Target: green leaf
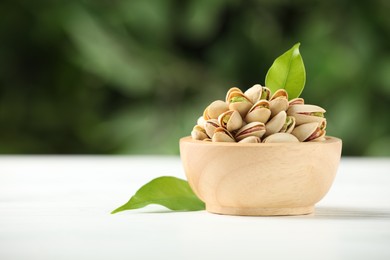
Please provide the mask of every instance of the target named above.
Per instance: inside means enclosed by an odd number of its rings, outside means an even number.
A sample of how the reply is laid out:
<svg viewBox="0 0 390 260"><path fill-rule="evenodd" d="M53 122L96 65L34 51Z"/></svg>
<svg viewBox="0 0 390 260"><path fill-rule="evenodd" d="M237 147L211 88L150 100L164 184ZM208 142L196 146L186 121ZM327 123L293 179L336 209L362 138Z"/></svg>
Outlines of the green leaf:
<svg viewBox="0 0 390 260"><path fill-rule="evenodd" d="M189 211L204 210L206 205L194 194L187 181L174 177L164 176L154 179L140 188L130 199L127 203L111 212L112 214L126 210L138 209L146 206L150 204L156 204L164 206L171 210L184 211Z"/></svg>
<svg viewBox="0 0 390 260"><path fill-rule="evenodd" d="M284 89L288 92L289 99L298 98L302 91L303 91L306 79L306 74L304 65L302 57L300 54L299 49L300 43L297 43L289 50L277 58L272 65L268 71L265 80L265 84L273 93L279 89Z"/></svg>

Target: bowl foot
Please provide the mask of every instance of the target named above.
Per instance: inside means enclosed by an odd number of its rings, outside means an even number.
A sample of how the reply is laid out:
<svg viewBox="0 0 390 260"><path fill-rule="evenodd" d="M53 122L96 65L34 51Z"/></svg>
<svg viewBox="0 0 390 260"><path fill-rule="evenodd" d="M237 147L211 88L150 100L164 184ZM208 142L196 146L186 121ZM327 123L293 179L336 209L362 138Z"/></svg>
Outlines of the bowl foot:
<svg viewBox="0 0 390 260"><path fill-rule="evenodd" d="M314 212L314 206L303 207L283 208L247 208L231 207L227 207L216 205L206 205L206 210L209 212L219 214L230 215L253 216L277 216L298 215L302 215L309 214Z"/></svg>

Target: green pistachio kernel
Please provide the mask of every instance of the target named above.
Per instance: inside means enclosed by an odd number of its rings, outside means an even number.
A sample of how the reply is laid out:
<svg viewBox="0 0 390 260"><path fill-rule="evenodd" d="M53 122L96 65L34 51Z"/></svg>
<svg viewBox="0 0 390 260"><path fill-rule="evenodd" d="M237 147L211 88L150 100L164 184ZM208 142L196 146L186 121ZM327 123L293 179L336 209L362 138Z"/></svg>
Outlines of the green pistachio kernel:
<svg viewBox="0 0 390 260"><path fill-rule="evenodd" d="M230 101L230 103L243 102L247 102L246 98L239 96L235 96L237 97L233 97Z"/></svg>
<svg viewBox="0 0 390 260"><path fill-rule="evenodd" d="M226 124L227 124L231 116L229 115L225 115L223 118L223 123Z"/></svg>
<svg viewBox="0 0 390 260"><path fill-rule="evenodd" d="M261 98L259 99L268 99L268 93L266 89L262 89L262 90Z"/></svg>
<svg viewBox="0 0 390 260"><path fill-rule="evenodd" d="M324 114L321 112L314 112L310 113L311 116L324 117Z"/></svg>
<svg viewBox="0 0 390 260"><path fill-rule="evenodd" d="M289 126L293 123L293 121L289 115L286 119L285 123L282 128L283 131L286 131Z"/></svg>

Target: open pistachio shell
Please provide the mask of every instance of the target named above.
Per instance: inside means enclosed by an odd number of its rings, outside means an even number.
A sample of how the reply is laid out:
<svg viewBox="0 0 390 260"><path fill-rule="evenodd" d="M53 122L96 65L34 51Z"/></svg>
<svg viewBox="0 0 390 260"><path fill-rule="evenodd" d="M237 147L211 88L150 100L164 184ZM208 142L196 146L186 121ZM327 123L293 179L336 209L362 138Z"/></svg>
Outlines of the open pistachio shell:
<svg viewBox="0 0 390 260"><path fill-rule="evenodd" d="M249 136L239 141L239 143L260 143L261 141L261 139L259 137L255 136Z"/></svg>
<svg viewBox="0 0 390 260"><path fill-rule="evenodd" d="M194 125L193 131L192 129L191 135L194 140L203 140L209 137L207 135L204 128L198 125L196 125L195 127Z"/></svg>
<svg viewBox="0 0 390 260"><path fill-rule="evenodd" d="M266 137L263 141L263 143L282 143L299 142L299 141L294 135L287 133L276 133Z"/></svg>
<svg viewBox="0 0 390 260"><path fill-rule="evenodd" d="M287 92L283 89L279 89L272 95L270 99L270 103L271 117L273 117L279 113L281 111L286 111L288 108L289 107L288 96Z"/></svg>
<svg viewBox="0 0 390 260"><path fill-rule="evenodd" d="M320 123L316 122L307 123L297 126L292 132L293 135L297 137L300 142L316 140L317 139L324 137L326 133L325 129L326 127L326 121L324 121Z"/></svg>
<svg viewBox="0 0 390 260"><path fill-rule="evenodd" d="M271 117L273 117L277 114L282 111L286 111L287 110L289 105L288 104L288 100L283 98L278 98L271 101L270 102Z"/></svg>
<svg viewBox="0 0 390 260"><path fill-rule="evenodd" d="M295 123L295 118L292 116L287 116L286 119L285 123L282 128L279 132L286 133L291 133L293 130L295 126L296 122Z"/></svg>
<svg viewBox="0 0 390 260"><path fill-rule="evenodd" d="M305 140L307 141L321 141L325 140L326 130L326 124L327 126L326 120L325 120L321 122L316 130L310 137Z"/></svg>
<svg viewBox="0 0 390 260"><path fill-rule="evenodd" d="M235 140L233 136L224 128L223 127L219 127L217 128L216 128L213 136L212 137L212 141L215 142L235 142Z"/></svg>
<svg viewBox="0 0 390 260"><path fill-rule="evenodd" d="M235 136L237 141L240 141L247 137L252 136L256 136L260 138L263 136L266 130L265 131L265 126L263 123L259 122L253 122L244 126L240 129L237 132Z"/></svg>
<svg viewBox="0 0 390 260"><path fill-rule="evenodd" d="M248 112L245 118L245 121L249 123L252 122L259 122L266 123L270 117L271 115L271 111L269 108L270 105L268 101L266 100L260 100L254 104Z"/></svg>
<svg viewBox="0 0 390 260"><path fill-rule="evenodd" d="M233 88L230 88L227 92L225 100L228 104L229 100L229 97L232 92L237 92L244 93L241 91L242 90L236 87L231 87Z"/></svg>
<svg viewBox="0 0 390 260"><path fill-rule="evenodd" d="M280 131L282 129L286 122L287 115L285 111L280 111L277 115L272 118L266 125L266 131L265 136L269 136Z"/></svg>
<svg viewBox="0 0 390 260"><path fill-rule="evenodd" d="M252 106L253 105L249 98L245 96L242 92L234 91L232 92L231 92L228 98L229 108L231 110L235 110L239 112L241 116L241 117L245 117L245 116L249 110Z"/></svg>
<svg viewBox="0 0 390 260"><path fill-rule="evenodd" d="M221 100L217 100L213 102L205 109L205 110L203 114L205 120L212 119L217 119L220 114L228 110L229 108L228 104L225 102Z"/></svg>
<svg viewBox="0 0 390 260"><path fill-rule="evenodd" d="M242 127L243 122L241 116L239 112L234 110L230 110L223 113L218 117L218 121L219 125L225 128L230 132L234 131Z"/></svg>
<svg viewBox="0 0 390 260"><path fill-rule="evenodd" d="M245 95L249 98L252 103L255 103L261 99L263 88L260 84L256 84L244 92Z"/></svg>
<svg viewBox="0 0 390 260"><path fill-rule="evenodd" d="M204 127L205 131L208 136L209 137L211 138L214 134L216 128L220 127L220 126L217 119L210 119L206 121L205 120Z"/></svg>
<svg viewBox="0 0 390 260"><path fill-rule="evenodd" d="M299 125L307 123L315 122L320 123L324 121L325 121L324 114L327 111L322 108L318 106L312 105L291 105L287 111L287 115L294 116L296 120L296 125Z"/></svg>
<svg viewBox="0 0 390 260"><path fill-rule="evenodd" d="M302 98L295 98L289 101L289 106L298 105L303 105L304 103L304 99Z"/></svg>
<svg viewBox="0 0 390 260"><path fill-rule="evenodd" d="M284 98L288 100L288 94L286 90L284 89L279 89L271 96L270 101L271 101L278 98Z"/></svg>
<svg viewBox="0 0 390 260"><path fill-rule="evenodd" d="M200 116L197 120L197 125L204 126L204 125L206 121L203 116Z"/></svg>
<svg viewBox="0 0 390 260"><path fill-rule="evenodd" d="M306 123L296 127L292 132L293 135L297 137L300 142L302 142L304 141L311 135L315 132L318 126L318 124L317 122L314 122L310 123Z"/></svg>

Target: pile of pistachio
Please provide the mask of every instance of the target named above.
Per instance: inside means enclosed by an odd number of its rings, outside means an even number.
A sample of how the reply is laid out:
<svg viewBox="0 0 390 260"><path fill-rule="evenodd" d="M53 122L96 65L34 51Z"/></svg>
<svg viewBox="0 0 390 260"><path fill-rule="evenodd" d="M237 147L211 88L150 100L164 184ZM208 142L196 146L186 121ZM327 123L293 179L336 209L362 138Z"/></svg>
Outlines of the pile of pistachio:
<svg viewBox="0 0 390 260"><path fill-rule="evenodd" d="M203 116L199 117L195 126L191 133L192 139L216 142L266 143L285 142L296 142L319 141L325 140L326 129L326 120L324 116L325 110L319 106L304 104L303 98L295 98L289 101L288 94L284 89L280 89L273 93L266 87L256 84L243 93L240 89L235 87L230 89L227 93L225 101L217 100L211 103L204 111Z"/></svg>

